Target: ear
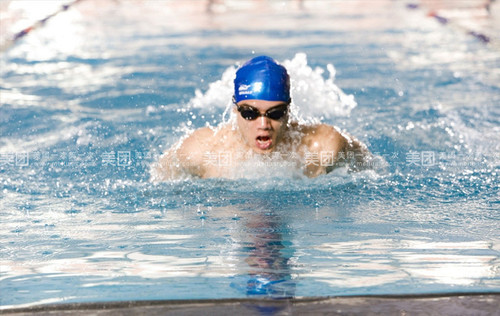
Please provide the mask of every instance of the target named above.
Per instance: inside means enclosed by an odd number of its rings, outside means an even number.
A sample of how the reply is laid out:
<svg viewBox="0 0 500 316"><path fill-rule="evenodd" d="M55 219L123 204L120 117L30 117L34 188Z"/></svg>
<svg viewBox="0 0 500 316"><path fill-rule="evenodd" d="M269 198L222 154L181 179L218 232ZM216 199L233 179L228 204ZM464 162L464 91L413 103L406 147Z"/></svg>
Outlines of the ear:
<svg viewBox="0 0 500 316"><path fill-rule="evenodd" d="M233 113L236 113L237 111L237 105L235 96L233 94L232 100L233 106L234 104L233 109Z"/></svg>

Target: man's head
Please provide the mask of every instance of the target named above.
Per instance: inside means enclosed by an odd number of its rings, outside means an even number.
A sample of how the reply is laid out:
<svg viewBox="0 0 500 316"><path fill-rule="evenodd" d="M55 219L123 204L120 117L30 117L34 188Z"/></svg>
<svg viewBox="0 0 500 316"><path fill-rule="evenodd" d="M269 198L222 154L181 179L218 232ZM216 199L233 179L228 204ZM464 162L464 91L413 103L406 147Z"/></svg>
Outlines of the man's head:
<svg viewBox="0 0 500 316"><path fill-rule="evenodd" d="M243 100L256 99L270 101L282 101L286 103L290 103L290 81L286 69L271 58L266 56L258 56L248 61L237 70L234 82L234 94L235 102L237 103Z"/></svg>
<svg viewBox="0 0 500 316"><path fill-rule="evenodd" d="M286 128L288 106L291 100L290 95L290 81L286 69L271 58L266 56L259 56L250 60L237 70L234 82L235 95L234 96L235 109L240 113L237 116L238 127L245 142L251 149L258 153L267 153L273 151L276 146L282 138Z"/></svg>

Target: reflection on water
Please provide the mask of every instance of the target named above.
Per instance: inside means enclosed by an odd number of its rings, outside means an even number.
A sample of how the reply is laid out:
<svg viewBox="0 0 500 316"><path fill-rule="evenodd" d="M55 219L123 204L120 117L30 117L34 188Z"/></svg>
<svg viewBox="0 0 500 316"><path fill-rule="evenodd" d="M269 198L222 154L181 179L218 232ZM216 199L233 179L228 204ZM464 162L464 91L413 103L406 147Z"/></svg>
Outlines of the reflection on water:
<svg viewBox="0 0 500 316"><path fill-rule="evenodd" d="M115 216L111 213L97 212L93 214L51 212L43 213L34 211L27 215L7 218L7 224L1 226L0 235L11 237L4 245L3 255L0 261L1 268L0 282L2 289L14 293L14 298L2 298L3 305L12 305L57 302L166 298L213 298L213 289L217 288L217 297L259 297L280 298L311 295L378 294L390 292L403 293L428 293L451 287L457 289L475 288L479 286L498 287L499 262L498 255L500 245L498 241L465 241L441 242L424 238L359 238L364 232L356 232L357 224L348 221L349 214L338 214L331 223L321 226L325 214L333 215L332 211L322 210L317 218L278 209L270 203L262 201L256 204L239 204L223 207L199 207L171 210L159 217L158 213L145 212ZM32 260L17 260L28 257ZM305 209L306 213L315 210Z"/></svg>
<svg viewBox="0 0 500 316"><path fill-rule="evenodd" d="M233 286L241 288L246 288L246 294L250 296L267 296L276 298L293 297L295 293L295 284L291 277L291 269L290 262L293 255L293 248L290 241L291 236L289 229L281 218L271 210L260 209L250 212L246 212L241 235L242 255L247 256L244 261L248 266L248 275L242 279L239 275ZM245 282L246 278L246 287L236 282Z"/></svg>
<svg viewBox="0 0 500 316"><path fill-rule="evenodd" d="M498 256L489 250L499 248L500 243L494 243L478 241L464 242L437 242L422 240L364 240L360 242L333 242L320 245L315 249L320 251L323 258L329 258L339 263L333 269L317 269L307 274L321 281L336 287L346 287L347 283L351 287L377 286L389 283L397 283L402 281L417 280L419 284L444 284L469 286L482 283L485 278L494 278L498 273Z"/></svg>

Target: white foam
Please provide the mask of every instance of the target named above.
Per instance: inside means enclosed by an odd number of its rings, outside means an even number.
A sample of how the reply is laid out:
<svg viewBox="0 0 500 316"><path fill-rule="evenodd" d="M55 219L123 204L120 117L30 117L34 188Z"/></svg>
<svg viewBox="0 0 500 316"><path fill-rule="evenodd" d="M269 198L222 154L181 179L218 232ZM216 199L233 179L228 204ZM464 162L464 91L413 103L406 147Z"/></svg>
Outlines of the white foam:
<svg viewBox="0 0 500 316"><path fill-rule="evenodd" d="M230 104L233 93L233 81L235 77L236 70L236 66L229 66L224 72L221 79L209 84L208 90L204 93L198 89L195 91L195 95L188 103L188 108L197 108L202 110L202 112L207 112L212 113L219 109L224 109Z"/></svg>
<svg viewBox="0 0 500 316"><path fill-rule="evenodd" d="M297 109L299 115L309 119L331 118L337 116L348 116L357 105L353 95L347 95L334 83L336 71L332 63L326 66L329 73L328 79L324 79L323 75L326 71L320 67L313 69L307 64L307 54L298 52L292 60L286 60L282 63L287 69L291 79L292 92L291 90L293 102Z"/></svg>

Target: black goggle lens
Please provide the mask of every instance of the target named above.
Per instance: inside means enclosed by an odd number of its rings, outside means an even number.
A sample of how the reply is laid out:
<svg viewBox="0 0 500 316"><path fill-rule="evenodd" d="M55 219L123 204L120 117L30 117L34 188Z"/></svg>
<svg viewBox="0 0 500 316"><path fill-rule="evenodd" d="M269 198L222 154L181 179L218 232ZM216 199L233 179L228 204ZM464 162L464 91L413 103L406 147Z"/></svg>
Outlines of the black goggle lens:
<svg viewBox="0 0 500 316"><path fill-rule="evenodd" d="M285 116L288 110L288 105L284 105L279 107L271 109L267 111L262 115L273 120L278 120ZM239 107L238 105L238 110L243 118L247 120L254 120L261 116L261 113L257 110L253 108L249 107Z"/></svg>

